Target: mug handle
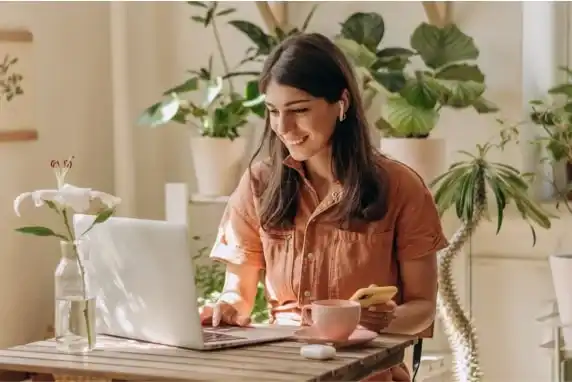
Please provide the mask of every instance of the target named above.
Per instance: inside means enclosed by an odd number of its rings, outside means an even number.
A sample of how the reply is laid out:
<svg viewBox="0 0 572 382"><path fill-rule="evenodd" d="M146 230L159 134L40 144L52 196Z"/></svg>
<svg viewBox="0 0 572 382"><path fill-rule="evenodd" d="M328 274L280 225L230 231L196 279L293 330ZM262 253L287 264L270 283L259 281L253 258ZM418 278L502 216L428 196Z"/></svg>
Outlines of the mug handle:
<svg viewBox="0 0 572 382"><path fill-rule="evenodd" d="M302 326L305 323L310 326L312 326L314 323L311 317L312 305L306 305L302 307L301 312Z"/></svg>

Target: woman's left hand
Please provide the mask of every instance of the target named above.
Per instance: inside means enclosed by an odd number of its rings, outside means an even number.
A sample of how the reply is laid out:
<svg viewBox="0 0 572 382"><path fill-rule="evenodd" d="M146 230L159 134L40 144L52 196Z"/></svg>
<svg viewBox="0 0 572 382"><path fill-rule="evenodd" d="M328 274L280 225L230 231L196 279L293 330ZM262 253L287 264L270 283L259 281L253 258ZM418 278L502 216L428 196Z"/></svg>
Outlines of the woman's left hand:
<svg viewBox="0 0 572 382"><path fill-rule="evenodd" d="M391 300L386 303L370 305L370 306L366 308L362 308L360 323L360 325L370 330L378 332L388 327L388 326L395 317L394 311L398 304Z"/></svg>

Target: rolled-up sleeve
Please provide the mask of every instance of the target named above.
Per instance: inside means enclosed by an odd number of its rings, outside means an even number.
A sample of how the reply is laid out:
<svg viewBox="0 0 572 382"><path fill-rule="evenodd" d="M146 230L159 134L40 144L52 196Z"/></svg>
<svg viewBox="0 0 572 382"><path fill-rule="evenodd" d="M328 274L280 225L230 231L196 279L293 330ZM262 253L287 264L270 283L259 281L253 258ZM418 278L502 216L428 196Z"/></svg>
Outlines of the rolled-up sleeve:
<svg viewBox="0 0 572 382"><path fill-rule="evenodd" d="M264 257L259 232L259 220L255 209L254 196L249 172L247 170L242 177L236 189L231 196L223 214L218 230L218 234L210 254L211 259L236 265L249 265L264 268Z"/></svg>
<svg viewBox="0 0 572 382"><path fill-rule="evenodd" d="M448 246L448 241L443 232L440 218L432 195L427 187L415 172L410 172L407 177L404 177L400 183L399 192L401 204L397 218L397 256L400 261L404 261L416 259L428 255L434 254L438 251Z"/></svg>

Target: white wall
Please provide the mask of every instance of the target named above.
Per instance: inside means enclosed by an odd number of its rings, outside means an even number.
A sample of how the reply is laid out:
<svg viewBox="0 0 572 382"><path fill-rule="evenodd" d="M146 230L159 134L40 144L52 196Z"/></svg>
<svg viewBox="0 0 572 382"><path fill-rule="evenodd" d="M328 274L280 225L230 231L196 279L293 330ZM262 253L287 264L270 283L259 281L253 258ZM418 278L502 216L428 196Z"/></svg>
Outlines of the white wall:
<svg viewBox="0 0 572 382"><path fill-rule="evenodd" d="M77 156L69 181L113 192L112 171L113 156L109 149L111 142L111 120L109 55L108 6L104 3L29 3L1 2L0 7L0 27L28 27L34 35L35 73L35 127L39 132L39 141L26 143L4 143L0 145L0 244L0 346L36 339L44 335L53 314L53 271L58 259L58 243L50 239L25 237L12 231L16 226L43 223L54 224L51 214L33 210L31 201L23 209L24 218L16 218L12 209L12 200L21 192L42 188L55 187L56 183L49 165L51 159L64 159L71 155Z"/></svg>
<svg viewBox="0 0 572 382"><path fill-rule="evenodd" d="M78 158L71 179L76 183L109 191L114 191L113 151L111 147L114 108L111 102L110 20L109 3L0 3L0 25L27 26L35 35L37 90L36 114L40 140L32 143L4 144L0 149L0 172L3 182L0 191L0 233L3 245L0 255L0 347L41 337L52 316L52 274L58 251L55 241L19 236L11 230L19 224L36 222L49 216L27 207L24 219L15 219L10 202L19 192L51 185L55 182L48 168L48 160L72 153ZM495 260L495 256L510 254L515 242L519 256L542 256L549 252L557 232L544 232L533 252L528 243L528 228L508 220L502 237L496 237L490 226L484 225L473 242L473 256L488 256L486 260L474 260L472 265L486 263L473 272L473 306L481 338L485 372L494 373L489 379L530 381L544 373L545 363L527 361L527 354L535 352L534 306L551 294L545 275L538 277L536 290L544 291L532 301L513 301L507 311L488 308L489 295L496 293L489 280L502 280L505 274L520 269L518 263ZM155 101L160 91L182 79L186 70L205 64L214 41L211 33L188 20L194 9L182 3L142 3L128 3L125 25L128 40L127 63L128 74L127 115L134 120L142 109ZM464 31L474 37L481 52L480 63L489 83L488 97L500 105L504 116L516 120L522 117L522 2L462 2L456 1L454 19ZM152 130L134 126L136 169L136 216L163 218L163 185L165 181L194 183L188 147L188 130L181 126ZM321 2L309 29L333 36L339 31L339 24L353 11L378 11L384 16L387 29L384 45L407 46L411 32L425 17L420 2L352 2ZM455 160L459 149L473 150L475 143L494 137L498 130L492 117L481 117L470 111L455 112L445 111L434 136L447 138L449 162ZM196 234L203 235L212 232L221 213L221 207L199 206L191 210L191 227ZM220 27L230 61L235 62L242 57L249 42L230 27ZM223 4L239 9L235 17L250 20L262 25L254 4L249 2ZM304 18L314 2L291 2L289 16L292 23ZM520 167L523 162L522 151L515 146L496 158ZM525 284L528 279L521 277L497 288L507 288ZM504 353L507 364L495 362L499 348ZM521 335L526 337L525 345L519 346L515 342ZM526 326L510 326L511 320L518 320ZM459 275L461 291L465 281L462 270ZM512 329L510 338L502 338L508 327ZM454 222L445 224L450 233L455 227ZM502 314L505 319L501 326L496 318ZM260 121L253 121L253 126L260 126ZM460 264L467 264L467 259L460 259Z"/></svg>

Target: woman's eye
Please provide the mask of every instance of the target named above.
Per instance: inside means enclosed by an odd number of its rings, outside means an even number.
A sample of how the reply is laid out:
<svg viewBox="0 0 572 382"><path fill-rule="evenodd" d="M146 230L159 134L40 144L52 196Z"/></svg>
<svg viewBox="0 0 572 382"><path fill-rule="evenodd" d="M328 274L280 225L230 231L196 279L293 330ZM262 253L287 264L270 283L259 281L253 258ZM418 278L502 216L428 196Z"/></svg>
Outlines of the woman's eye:
<svg viewBox="0 0 572 382"><path fill-rule="evenodd" d="M307 112L310 109L306 108L303 108L299 109L295 109L291 111L298 114L299 114Z"/></svg>
<svg viewBox="0 0 572 382"><path fill-rule="evenodd" d="M275 115L279 113L277 112L279 111L275 110L268 109L268 111L271 115Z"/></svg>

